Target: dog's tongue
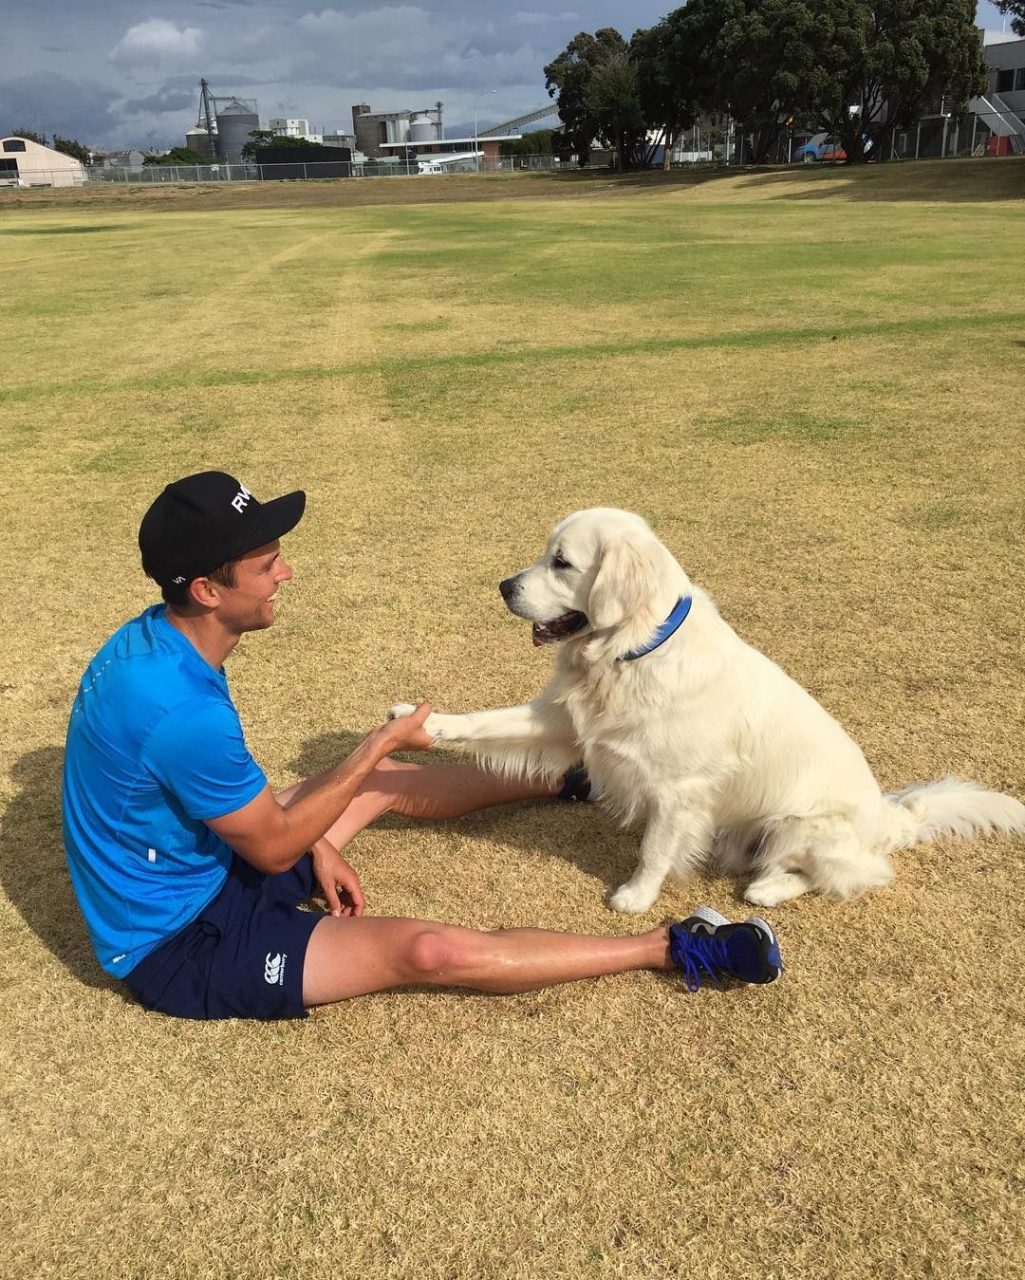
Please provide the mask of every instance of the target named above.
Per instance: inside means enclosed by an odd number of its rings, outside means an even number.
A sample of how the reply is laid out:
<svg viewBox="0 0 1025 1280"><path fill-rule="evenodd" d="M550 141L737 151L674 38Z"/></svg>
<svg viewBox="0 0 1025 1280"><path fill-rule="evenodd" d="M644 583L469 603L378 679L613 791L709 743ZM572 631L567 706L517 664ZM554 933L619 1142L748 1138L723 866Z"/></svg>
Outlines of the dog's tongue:
<svg viewBox="0 0 1025 1280"><path fill-rule="evenodd" d="M536 646L557 642L580 629L586 622L585 616L577 611L571 611L545 623L535 622L532 627L532 643Z"/></svg>

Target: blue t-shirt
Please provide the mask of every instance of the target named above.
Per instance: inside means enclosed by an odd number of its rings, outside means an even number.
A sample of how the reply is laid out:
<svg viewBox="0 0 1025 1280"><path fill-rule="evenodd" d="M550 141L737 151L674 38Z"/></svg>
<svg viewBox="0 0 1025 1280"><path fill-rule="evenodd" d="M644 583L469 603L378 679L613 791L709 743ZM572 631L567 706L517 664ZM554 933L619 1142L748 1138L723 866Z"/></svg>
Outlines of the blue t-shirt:
<svg viewBox="0 0 1025 1280"><path fill-rule="evenodd" d="M267 778L249 753L223 670L216 670L166 618L166 606L157 604L120 628L100 650L86 670L71 712L64 764L62 805L64 837L71 877L99 962L111 974L123 978L150 951L192 921L223 887L233 852L204 822L243 808L263 790Z"/></svg>

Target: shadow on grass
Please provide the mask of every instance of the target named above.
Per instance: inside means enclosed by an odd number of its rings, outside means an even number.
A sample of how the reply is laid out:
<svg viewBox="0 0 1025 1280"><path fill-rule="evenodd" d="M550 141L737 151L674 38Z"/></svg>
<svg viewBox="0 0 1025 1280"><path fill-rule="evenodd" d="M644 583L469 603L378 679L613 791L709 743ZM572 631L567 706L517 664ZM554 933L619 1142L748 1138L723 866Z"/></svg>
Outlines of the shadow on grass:
<svg viewBox="0 0 1025 1280"><path fill-rule="evenodd" d="M96 233L119 232L128 229L133 229L138 224L107 224L92 226L88 225L74 226L34 227L29 228L7 227L0 228L0 235L9 236L32 236L43 235L47 236L76 235Z"/></svg>
<svg viewBox="0 0 1025 1280"><path fill-rule="evenodd" d="M984 202L1022 199L1025 194L1025 165L1012 157L903 162L851 166L839 164L738 168L709 167L698 170L642 171L617 174L609 170L589 170L551 175L552 187L590 188L596 193L654 194L676 188L685 190L729 179L729 199L733 201L747 190L785 201L863 201Z"/></svg>
<svg viewBox="0 0 1025 1280"><path fill-rule="evenodd" d="M62 844L60 794L63 748L49 745L20 757L11 771L17 790L7 807L0 830L0 881L9 899L31 930L74 978L91 987L117 991L128 998L121 984L103 971L96 960L70 880Z"/></svg>
<svg viewBox="0 0 1025 1280"><path fill-rule="evenodd" d="M610 893L633 871L639 851L639 831L619 829L601 809L594 805L541 799L517 802L477 811L456 819L421 822L396 815L383 815L372 826L384 830L410 830L419 825L452 829L470 837L495 840L540 857L562 859L602 883ZM356 748L363 736L343 731L311 737L304 743L292 767L305 778L335 766ZM470 761L470 756L455 752L435 755L428 763L423 753L396 753L394 757L441 770Z"/></svg>

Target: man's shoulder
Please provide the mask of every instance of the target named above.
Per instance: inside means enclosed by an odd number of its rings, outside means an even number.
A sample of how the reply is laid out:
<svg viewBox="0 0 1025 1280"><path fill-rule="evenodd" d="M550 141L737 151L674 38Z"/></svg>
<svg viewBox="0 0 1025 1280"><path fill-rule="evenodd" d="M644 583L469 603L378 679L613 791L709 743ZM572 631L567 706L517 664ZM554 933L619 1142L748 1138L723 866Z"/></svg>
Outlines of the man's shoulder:
<svg viewBox="0 0 1025 1280"><path fill-rule="evenodd" d="M87 668L81 684L79 701L116 712L119 719L135 725L148 724L152 727L170 713L181 711L186 714L203 705L225 706L234 711L225 681L166 620L164 605L153 605L124 624L108 638Z"/></svg>

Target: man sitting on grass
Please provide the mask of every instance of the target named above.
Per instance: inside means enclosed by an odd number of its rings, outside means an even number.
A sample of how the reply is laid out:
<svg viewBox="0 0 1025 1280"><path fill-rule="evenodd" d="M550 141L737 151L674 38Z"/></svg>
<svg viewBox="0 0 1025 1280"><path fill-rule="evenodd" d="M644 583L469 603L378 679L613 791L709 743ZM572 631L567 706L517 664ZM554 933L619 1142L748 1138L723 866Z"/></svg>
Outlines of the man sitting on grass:
<svg viewBox="0 0 1025 1280"><path fill-rule="evenodd" d="M597 937L534 929L480 931L418 919L366 917L359 877L338 851L383 812L437 821L488 806L552 794L530 782L501 779L473 765L427 767L394 761L391 752L432 746L423 726L430 704L375 729L337 766L275 795L246 746L222 665L244 634L271 626L278 588L293 577L278 541L299 522L306 502L301 490L262 504L239 482L223 472L203 472L168 485L143 517L139 537L144 571L160 585L164 600L124 625L104 644L84 674L70 717L63 780L64 834L71 876L99 960L145 1007L192 1018L303 1016L308 1007L390 988L427 985L506 993L635 969L681 969L688 990L725 978L767 984L783 972L775 935L758 917L737 925L705 908L678 924L626 937ZM300 909L317 885L331 914Z"/></svg>

